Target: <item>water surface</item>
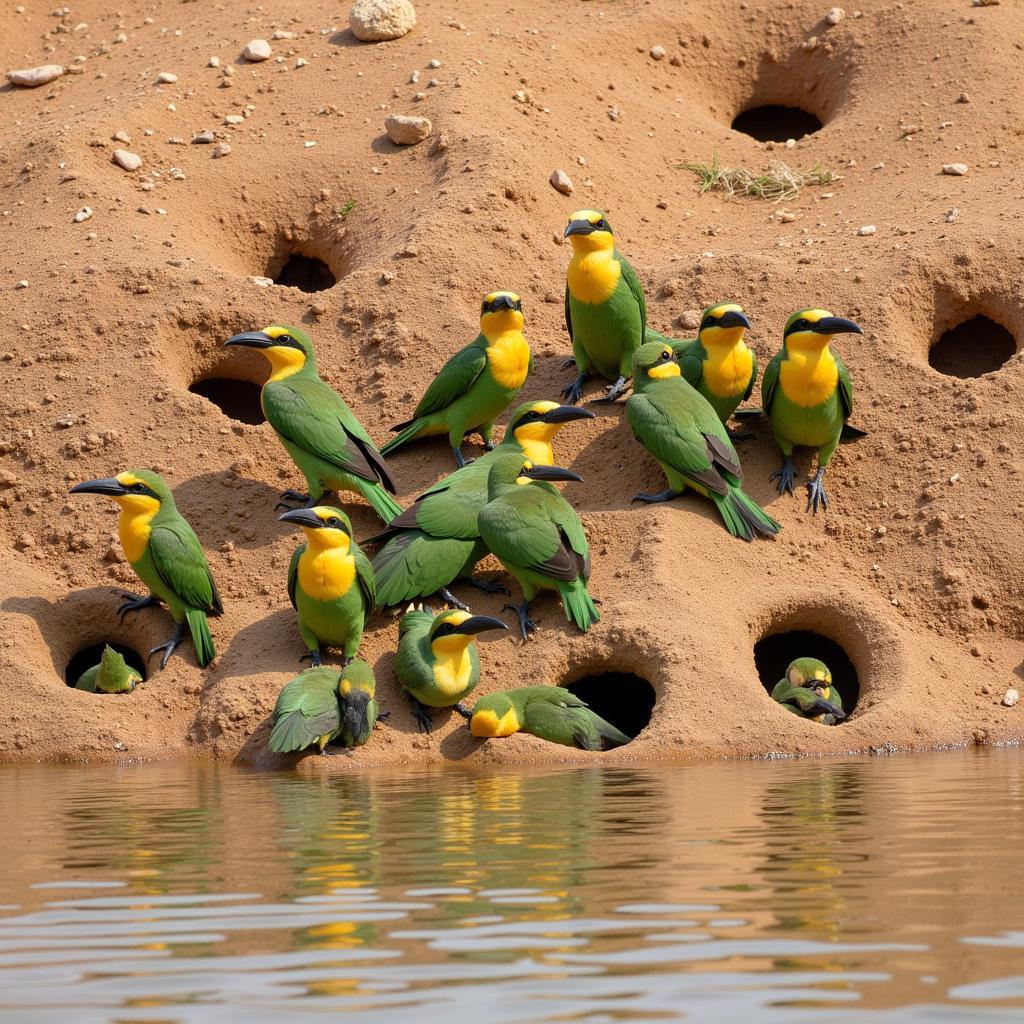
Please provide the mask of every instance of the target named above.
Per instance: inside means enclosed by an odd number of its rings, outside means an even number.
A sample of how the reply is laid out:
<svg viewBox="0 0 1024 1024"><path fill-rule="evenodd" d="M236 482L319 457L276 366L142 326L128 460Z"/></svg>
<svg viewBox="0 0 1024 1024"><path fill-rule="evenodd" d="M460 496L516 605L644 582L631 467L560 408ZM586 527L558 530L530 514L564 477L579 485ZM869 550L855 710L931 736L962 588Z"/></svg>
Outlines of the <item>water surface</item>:
<svg viewBox="0 0 1024 1024"><path fill-rule="evenodd" d="M0 1021L21 1024L271 1022L349 1017L366 1024L686 1021L755 1024L1024 1021L1023 753L972 751L902 758L480 773L454 769L305 776L192 765L0 768L4 869L0 874Z"/></svg>

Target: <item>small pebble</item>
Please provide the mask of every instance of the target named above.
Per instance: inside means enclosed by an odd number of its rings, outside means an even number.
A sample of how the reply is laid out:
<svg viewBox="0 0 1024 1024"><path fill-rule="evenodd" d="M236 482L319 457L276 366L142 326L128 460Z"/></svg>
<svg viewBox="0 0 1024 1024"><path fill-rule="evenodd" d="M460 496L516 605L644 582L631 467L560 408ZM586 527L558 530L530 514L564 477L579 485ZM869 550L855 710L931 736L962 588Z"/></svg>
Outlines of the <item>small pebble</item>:
<svg viewBox="0 0 1024 1024"><path fill-rule="evenodd" d="M415 10L410 0L355 0L349 14L349 27L357 39L368 42L393 40L401 37L408 33L416 24Z"/></svg>
<svg viewBox="0 0 1024 1024"><path fill-rule="evenodd" d="M845 15L845 11L839 7L833 7L826 13L825 18L826 23L832 26L836 25L842 20Z"/></svg>
<svg viewBox="0 0 1024 1024"><path fill-rule="evenodd" d="M562 194L567 195L571 194L574 189L573 182L566 172L560 169L555 169L550 176L549 181L553 188Z"/></svg>
<svg viewBox="0 0 1024 1024"><path fill-rule="evenodd" d="M877 229L875 225L864 225L859 228L857 234L860 236L868 236L876 234Z"/></svg>
<svg viewBox="0 0 1024 1024"><path fill-rule="evenodd" d="M127 144L131 143L131 136L126 130L116 130L111 138L115 141Z"/></svg>
<svg viewBox="0 0 1024 1024"><path fill-rule="evenodd" d="M224 157L231 153L231 145L225 142L221 142L214 146L211 155L215 159Z"/></svg>
<svg viewBox="0 0 1024 1024"><path fill-rule="evenodd" d="M29 281L24 279L18 281L15 286L16 289L27 289L29 286Z"/></svg>
<svg viewBox="0 0 1024 1024"><path fill-rule="evenodd" d="M951 163L943 166L942 173L946 175L959 176L967 175L969 169L967 164L961 163Z"/></svg>
<svg viewBox="0 0 1024 1024"><path fill-rule="evenodd" d="M163 84L172 84L178 82L178 77L176 74L169 72L160 72L157 77L157 82Z"/></svg>
<svg viewBox="0 0 1024 1024"><path fill-rule="evenodd" d="M429 118L393 114L386 117L384 123L385 130L392 142L398 145L411 145L421 142L429 136L432 130L432 124Z"/></svg>
<svg viewBox="0 0 1024 1024"><path fill-rule="evenodd" d="M210 57L207 66L212 68L216 68L220 67L220 58L215 55Z"/></svg>
<svg viewBox="0 0 1024 1024"><path fill-rule="evenodd" d="M93 212L91 208L86 205L75 214L73 219L75 223L82 223L92 218Z"/></svg>
<svg viewBox="0 0 1024 1024"><path fill-rule="evenodd" d="M650 48L649 55L654 61L660 61L664 59L667 54L667 52L663 46L659 45L655 45Z"/></svg>
<svg viewBox="0 0 1024 1024"><path fill-rule="evenodd" d="M272 54L272 49L268 41L261 39L253 39L248 42L242 52L242 57L249 62L261 62L270 58Z"/></svg>
<svg viewBox="0 0 1024 1024"><path fill-rule="evenodd" d="M1020 696L1019 691L1014 688L1008 688L1002 699L1002 705L1008 707L1012 707L1018 703Z"/></svg>
<svg viewBox="0 0 1024 1024"><path fill-rule="evenodd" d="M143 160L139 155L123 149L118 149L113 152L112 157L113 162L126 171L133 171L137 170L142 166Z"/></svg>
<svg viewBox="0 0 1024 1024"><path fill-rule="evenodd" d="M192 139L192 144L199 145L211 144L215 142L215 136L213 132L209 130L204 130L194 135Z"/></svg>
<svg viewBox="0 0 1024 1024"><path fill-rule="evenodd" d="M66 69L61 65L52 64L23 69L13 69L6 72L6 79L14 85L28 88L34 88L50 83L64 74Z"/></svg>
<svg viewBox="0 0 1024 1024"><path fill-rule="evenodd" d="M243 123L245 119L244 116L236 114L230 114L225 116L224 123L228 125L237 125Z"/></svg>

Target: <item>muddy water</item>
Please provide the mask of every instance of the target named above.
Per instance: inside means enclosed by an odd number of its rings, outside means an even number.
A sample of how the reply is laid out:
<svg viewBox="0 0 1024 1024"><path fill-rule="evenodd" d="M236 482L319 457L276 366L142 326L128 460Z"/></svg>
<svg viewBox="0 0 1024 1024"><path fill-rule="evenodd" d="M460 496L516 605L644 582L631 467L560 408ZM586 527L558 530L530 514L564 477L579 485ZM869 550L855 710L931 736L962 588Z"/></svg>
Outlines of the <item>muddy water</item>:
<svg viewBox="0 0 1024 1024"><path fill-rule="evenodd" d="M1004 751L820 763L763 763L485 774L457 770L309 777L198 766L4 768L0 773L0 819L4 851L0 881L0 1022L99 1022L274 1022L347 1016L360 1022L609 1022L613 1021L872 1022L1021 1021L1024 1017L1023 754Z"/></svg>

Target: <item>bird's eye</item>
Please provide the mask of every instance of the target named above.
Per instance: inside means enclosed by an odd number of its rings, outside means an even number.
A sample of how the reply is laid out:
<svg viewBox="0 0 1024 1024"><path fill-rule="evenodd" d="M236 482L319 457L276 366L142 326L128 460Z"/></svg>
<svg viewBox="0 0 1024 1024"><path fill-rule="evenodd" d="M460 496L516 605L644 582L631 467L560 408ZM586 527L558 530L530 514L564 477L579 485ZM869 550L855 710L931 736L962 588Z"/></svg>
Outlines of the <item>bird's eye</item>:
<svg viewBox="0 0 1024 1024"><path fill-rule="evenodd" d="M603 219L599 219L595 226L599 230L607 230L607 222Z"/></svg>
<svg viewBox="0 0 1024 1024"><path fill-rule="evenodd" d="M662 352L660 356L661 360L665 360L669 359L671 354L667 350Z"/></svg>
<svg viewBox="0 0 1024 1024"><path fill-rule="evenodd" d="M331 517L328 521L328 525L332 527L337 527L341 526L340 521L337 517Z"/></svg>
<svg viewBox="0 0 1024 1024"><path fill-rule="evenodd" d="M136 483L131 486L130 490L135 493L139 494L144 493L145 489L144 485L140 483Z"/></svg>

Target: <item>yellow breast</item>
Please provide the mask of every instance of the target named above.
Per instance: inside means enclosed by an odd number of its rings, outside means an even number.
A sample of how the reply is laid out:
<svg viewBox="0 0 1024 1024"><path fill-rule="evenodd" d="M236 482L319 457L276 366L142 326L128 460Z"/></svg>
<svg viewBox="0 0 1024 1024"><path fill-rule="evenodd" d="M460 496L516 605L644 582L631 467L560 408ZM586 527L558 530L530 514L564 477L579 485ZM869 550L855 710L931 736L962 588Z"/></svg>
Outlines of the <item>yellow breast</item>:
<svg viewBox="0 0 1024 1024"><path fill-rule="evenodd" d="M440 690L447 696L454 696L462 694L469 684L472 667L469 646L465 645L462 649L449 652L440 653L435 650L435 660L433 670L434 681Z"/></svg>
<svg viewBox="0 0 1024 1024"><path fill-rule="evenodd" d="M552 447L549 441L529 438L519 436L517 440L524 453L526 458L536 465L542 465L549 466L554 464Z"/></svg>
<svg viewBox="0 0 1024 1024"><path fill-rule="evenodd" d="M608 249L574 255L569 265L567 276L568 287L571 295L577 301L594 305L602 303L611 297L621 276L621 264Z"/></svg>
<svg viewBox="0 0 1024 1024"><path fill-rule="evenodd" d="M820 405L833 395L838 383L838 368L830 350L826 349L817 355L792 352L781 364L779 382L784 394L791 402L805 408Z"/></svg>
<svg viewBox="0 0 1024 1024"><path fill-rule="evenodd" d="M491 738L506 737L519 731L522 727L514 708L511 708L500 717L493 710L485 709L474 714L471 720L471 733L476 737Z"/></svg>
<svg viewBox="0 0 1024 1024"><path fill-rule="evenodd" d="M704 380L709 390L717 397L724 398L733 397L744 392L748 386L753 367L753 355L746 345L741 342L735 346L719 351L710 348L703 369Z"/></svg>
<svg viewBox="0 0 1024 1024"><path fill-rule="evenodd" d="M134 563L142 557L146 550L151 532L151 521L159 508L159 503L149 498L149 508L140 502L134 506L123 505L118 524L119 538L128 562Z"/></svg>
<svg viewBox="0 0 1024 1024"><path fill-rule="evenodd" d="M518 390L526 380L530 361L530 348L522 334L517 331L500 335L486 350L489 370L493 378L500 387L511 390Z"/></svg>
<svg viewBox="0 0 1024 1024"><path fill-rule="evenodd" d="M349 552L337 548L318 551L311 550L307 545L307 550L300 556L298 568L298 581L304 593L311 598L321 601L330 601L344 596L352 585L356 574L355 559Z"/></svg>

